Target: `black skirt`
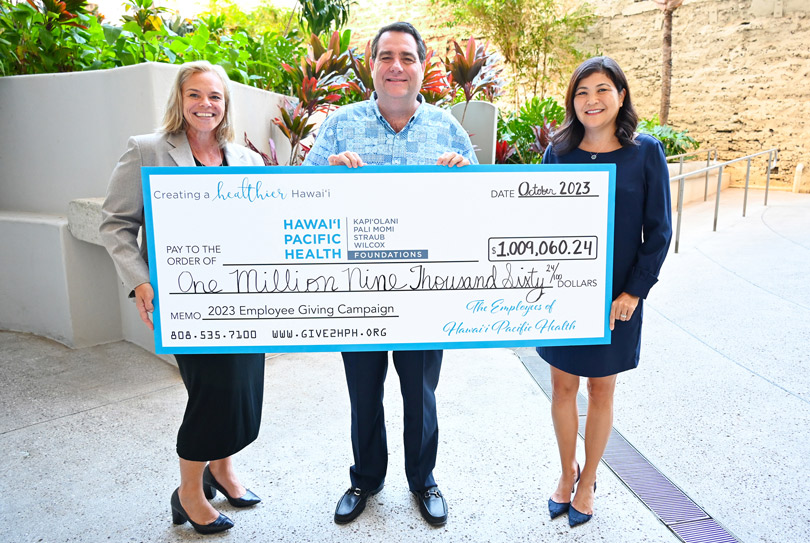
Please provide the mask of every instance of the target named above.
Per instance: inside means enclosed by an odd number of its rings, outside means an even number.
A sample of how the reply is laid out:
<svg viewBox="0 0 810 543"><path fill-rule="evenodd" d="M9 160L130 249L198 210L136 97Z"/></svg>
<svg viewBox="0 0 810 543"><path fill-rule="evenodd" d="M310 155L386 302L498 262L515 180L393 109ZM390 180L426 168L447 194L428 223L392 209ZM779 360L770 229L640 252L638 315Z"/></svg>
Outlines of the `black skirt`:
<svg viewBox="0 0 810 543"><path fill-rule="evenodd" d="M209 354L175 355L188 395L188 401L182 423L178 432L177 453L180 458L192 461L208 461L222 459L235 454L257 438L260 426L263 396L265 354Z"/></svg>

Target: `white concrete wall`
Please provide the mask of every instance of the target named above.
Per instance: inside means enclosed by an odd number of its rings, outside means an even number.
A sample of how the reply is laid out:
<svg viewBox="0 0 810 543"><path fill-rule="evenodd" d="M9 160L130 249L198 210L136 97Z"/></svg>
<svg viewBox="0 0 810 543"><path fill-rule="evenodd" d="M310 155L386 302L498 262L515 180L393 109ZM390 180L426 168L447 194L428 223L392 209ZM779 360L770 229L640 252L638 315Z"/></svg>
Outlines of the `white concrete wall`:
<svg viewBox="0 0 810 543"><path fill-rule="evenodd" d="M171 84L179 66L150 63L110 70L8 77L0 78L0 263L0 329L30 332L49 337L74 348L124 339L153 350L153 340L122 291L110 258L89 232L77 232L78 239L68 230L68 211L71 200L105 197L110 174L131 135L153 132L161 121ZM289 145L272 122L284 97L236 83L231 85L237 143L243 144L245 133L260 150L269 152L268 140L273 137L282 160L289 154ZM71 209L71 223L76 228L77 207ZM88 213L98 213L91 205L84 207Z"/></svg>
<svg viewBox="0 0 810 543"><path fill-rule="evenodd" d="M102 248L76 240L67 230L67 221L64 217L27 213L0 212L0 252L3 256L0 266L0 329L30 332L51 338L73 347L89 346L121 338L121 319L118 303L109 303L116 296L117 282L111 260Z"/></svg>
<svg viewBox="0 0 810 543"><path fill-rule="evenodd" d="M0 115L3 125L0 136L0 211L23 211L64 215L71 199L96 197L105 195L111 171L122 153L130 136L152 132L161 122L171 83L179 67L160 63L146 63L112 70L5 77L0 79ZM283 146L283 138L271 120L277 116L281 96L233 82L232 86L237 142L243 144L245 131L256 146L266 153L269 149L268 140L272 135L277 146Z"/></svg>
<svg viewBox="0 0 810 543"><path fill-rule="evenodd" d="M497 129L498 109L494 104L484 101L473 100L469 102L462 102L451 107L450 112L462 125L467 132L474 147L476 156L480 164L494 164L496 153Z"/></svg>

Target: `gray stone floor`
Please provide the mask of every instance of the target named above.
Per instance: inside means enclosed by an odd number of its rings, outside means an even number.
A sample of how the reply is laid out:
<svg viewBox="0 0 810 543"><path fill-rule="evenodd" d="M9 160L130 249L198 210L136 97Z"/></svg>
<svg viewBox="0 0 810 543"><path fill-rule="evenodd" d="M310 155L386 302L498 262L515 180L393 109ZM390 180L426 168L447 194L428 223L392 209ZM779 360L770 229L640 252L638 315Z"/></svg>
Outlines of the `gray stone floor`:
<svg viewBox="0 0 810 543"><path fill-rule="evenodd" d="M403 476L401 410L396 375L392 367L386 387L390 462L386 486L357 520L343 527L332 523L333 506L347 486L350 460L349 409L339 354L287 354L268 357L263 426L258 440L236 457L242 478L265 502L250 510L236 510L219 497L213 503L236 521L236 528L216 536L198 536L188 525L173 527L168 502L178 478L174 441L186 395L175 368L125 342L77 350L28 334L0 331L0 542L303 541L579 541L588 542L677 541L676 537L603 465L600 469L595 518L590 523L570 531L564 517L549 522L545 502L557 478L557 459L548 401L511 349L447 350L438 393L441 438L436 478L448 500L451 515L445 528L431 528L422 521ZM746 218L741 217L742 190L724 190L718 232L712 232L713 201L686 207L679 254L671 254L648 301L640 369L620 375L616 399L615 427L648 459L742 541L804 542L810 540L810 485L802 470L810 455L810 290L810 196L771 192L768 208L762 206L762 191L752 192Z"/></svg>

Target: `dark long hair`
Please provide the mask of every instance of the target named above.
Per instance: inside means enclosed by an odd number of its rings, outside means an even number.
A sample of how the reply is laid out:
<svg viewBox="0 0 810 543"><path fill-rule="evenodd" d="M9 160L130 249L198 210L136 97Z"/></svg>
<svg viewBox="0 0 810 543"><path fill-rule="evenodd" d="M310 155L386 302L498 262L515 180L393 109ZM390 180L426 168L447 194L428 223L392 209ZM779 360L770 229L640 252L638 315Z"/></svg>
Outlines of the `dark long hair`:
<svg viewBox="0 0 810 543"><path fill-rule="evenodd" d="M615 134L622 146L632 145L636 143L634 137L635 131L638 124L638 116L632 103L630 90L624 73L619 65L611 58L604 56L590 58L578 66L572 75L566 92L565 105L566 115L563 123L555 132L552 138L554 152L558 155L563 155L578 147L584 136L584 127L577 117L574 105L575 92L581 80L595 73L602 73L609 77L619 93L626 91L622 107L620 107L616 121L616 129Z"/></svg>

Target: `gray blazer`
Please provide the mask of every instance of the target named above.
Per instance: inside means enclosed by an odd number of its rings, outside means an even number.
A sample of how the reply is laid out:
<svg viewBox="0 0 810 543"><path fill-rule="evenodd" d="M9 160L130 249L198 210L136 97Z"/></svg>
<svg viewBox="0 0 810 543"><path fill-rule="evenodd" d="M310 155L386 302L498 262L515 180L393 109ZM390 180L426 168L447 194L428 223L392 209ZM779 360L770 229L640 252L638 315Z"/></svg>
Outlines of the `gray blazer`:
<svg viewBox="0 0 810 543"><path fill-rule="evenodd" d="M101 238L115 265L124 286L131 291L137 286L150 281L147 261L147 248L145 234L142 229L144 222L144 214L141 177L141 167L154 167L195 166L194 158L185 133L171 134L156 133L131 137L128 142L127 150L119 160L112 174L107 193L102 209ZM244 147L229 143L224 150L227 164L233 166L265 166L262 158L256 153Z"/></svg>

